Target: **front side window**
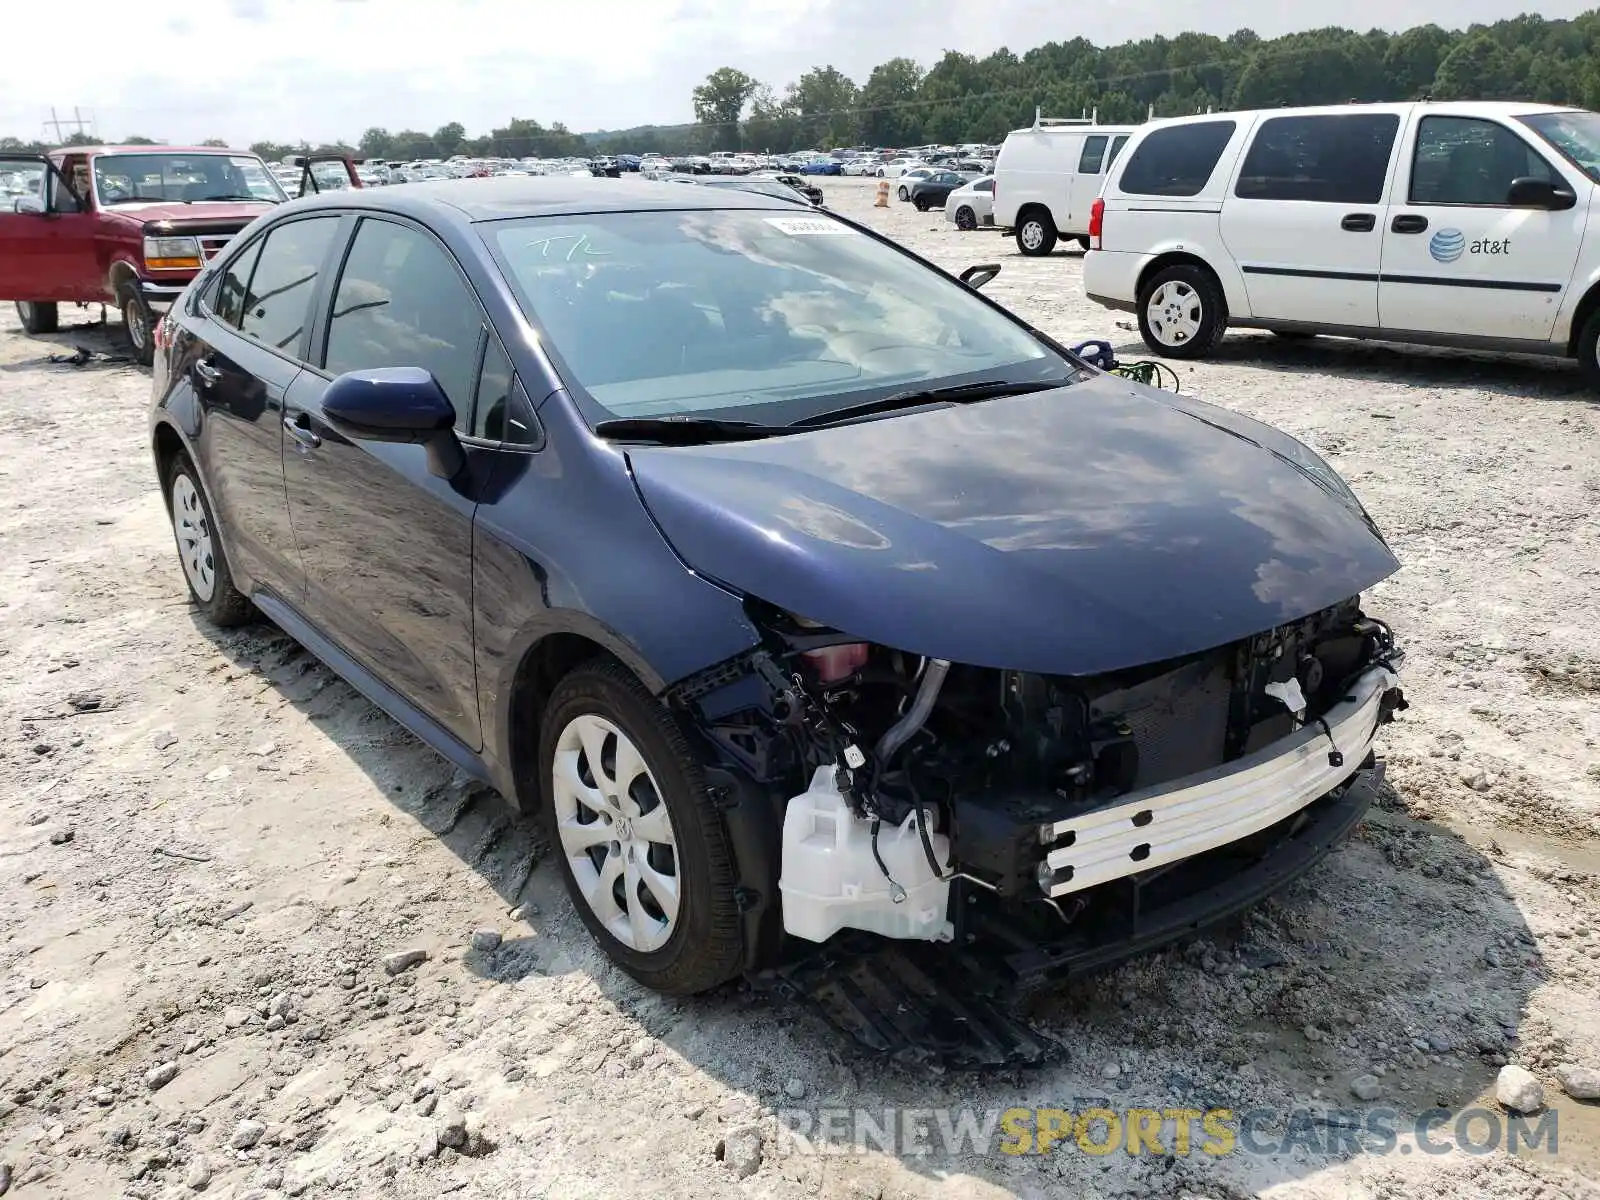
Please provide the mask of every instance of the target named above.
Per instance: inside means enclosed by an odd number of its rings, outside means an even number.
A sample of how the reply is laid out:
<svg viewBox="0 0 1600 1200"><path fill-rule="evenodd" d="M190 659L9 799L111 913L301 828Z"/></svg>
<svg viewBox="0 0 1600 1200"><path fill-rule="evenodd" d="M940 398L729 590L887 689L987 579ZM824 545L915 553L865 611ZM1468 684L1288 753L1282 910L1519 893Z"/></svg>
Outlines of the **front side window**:
<svg viewBox="0 0 1600 1200"><path fill-rule="evenodd" d="M246 293L239 327L242 334L286 353L297 354L299 341L305 329L318 276L341 220L336 215L285 222L267 232Z"/></svg>
<svg viewBox="0 0 1600 1200"><path fill-rule="evenodd" d="M420 367L430 372L454 407L459 431L466 432L472 405L474 375L483 321L475 298L449 254L433 238L413 227L369 218L360 224L339 281L330 315L325 358L326 371L335 375L354 370L402 366Z"/></svg>
<svg viewBox="0 0 1600 1200"><path fill-rule="evenodd" d="M1409 199L1415 205L1505 206L1512 181L1521 178L1534 178L1562 185L1563 180L1523 138L1499 123L1477 118L1449 116L1427 116L1421 121L1414 150Z"/></svg>
<svg viewBox="0 0 1600 1200"><path fill-rule="evenodd" d="M1108 140L1103 134L1086 137L1077 169L1080 174L1099 174L1105 164L1105 158Z"/></svg>
<svg viewBox="0 0 1600 1200"><path fill-rule="evenodd" d="M246 294L252 273L261 249L262 239L258 239L229 262L212 291L210 306L216 319L235 329L239 328L243 319Z"/></svg>
<svg viewBox="0 0 1600 1200"><path fill-rule="evenodd" d="M1584 111L1555 112L1520 117L1521 122L1529 127L1594 181L1600 182L1600 114Z"/></svg>
<svg viewBox="0 0 1600 1200"><path fill-rule="evenodd" d="M958 284L900 252L823 214L787 214L773 209L618 213L523 219L480 226L526 313L544 332L565 380L592 420L713 413L782 424L912 387L982 381L1070 383L1078 369Z"/></svg>
<svg viewBox="0 0 1600 1200"><path fill-rule="evenodd" d="M1382 113L1269 118L1261 123L1247 154L1234 190L1239 198L1375 205L1382 199L1392 147L1399 127L1399 115Z"/></svg>
<svg viewBox="0 0 1600 1200"><path fill-rule="evenodd" d="M93 160L95 187L101 204L106 206L149 201L176 201L192 203L210 201L262 201L277 203L288 198L260 160L251 155L159 153L98 155Z"/></svg>
<svg viewBox="0 0 1600 1200"><path fill-rule="evenodd" d="M1143 138L1124 170L1120 183L1121 191L1132 194L1191 198L1204 190L1235 130L1235 121L1229 120L1185 123L1156 129Z"/></svg>

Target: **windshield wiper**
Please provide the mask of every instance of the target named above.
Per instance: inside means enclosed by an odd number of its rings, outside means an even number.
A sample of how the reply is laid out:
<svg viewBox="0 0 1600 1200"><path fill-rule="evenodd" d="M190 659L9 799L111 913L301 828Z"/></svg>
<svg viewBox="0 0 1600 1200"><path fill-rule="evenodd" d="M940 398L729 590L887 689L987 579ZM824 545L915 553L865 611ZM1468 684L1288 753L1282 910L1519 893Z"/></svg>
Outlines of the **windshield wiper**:
<svg viewBox="0 0 1600 1200"><path fill-rule="evenodd" d="M968 403L1009 396L1023 395L1067 386L1067 381L1057 382L1031 381L1022 382L984 381L936 388L908 389L874 401L822 412L793 423L793 427L816 427L829 425L879 413L943 402Z"/></svg>
<svg viewBox="0 0 1600 1200"><path fill-rule="evenodd" d="M649 441L663 444L686 445L714 442L753 440L784 434L790 431L787 426L773 426L747 421L681 416L654 418L624 418L602 421L594 427L597 434L608 439Z"/></svg>
<svg viewBox="0 0 1600 1200"><path fill-rule="evenodd" d="M198 202L225 201L249 201L278 203L277 201L253 194L236 194L210 195L198 198Z"/></svg>

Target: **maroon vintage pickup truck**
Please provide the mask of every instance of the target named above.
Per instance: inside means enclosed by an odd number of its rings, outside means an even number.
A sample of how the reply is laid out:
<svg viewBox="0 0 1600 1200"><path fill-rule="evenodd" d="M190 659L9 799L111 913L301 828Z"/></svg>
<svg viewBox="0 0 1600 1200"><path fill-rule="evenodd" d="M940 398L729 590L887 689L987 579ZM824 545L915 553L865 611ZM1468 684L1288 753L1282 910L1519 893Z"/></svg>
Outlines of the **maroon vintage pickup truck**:
<svg viewBox="0 0 1600 1200"><path fill-rule="evenodd" d="M258 156L225 149L140 145L65 148L42 155L0 153L0 300L14 301L25 329L34 334L54 331L60 303L114 304L122 314L129 347L137 362L149 364L153 350L153 315L166 309L211 256L260 214L290 198ZM314 155L299 161L302 193L328 187L327 174L312 171L313 163L343 162L349 187L361 187L353 163L333 155Z"/></svg>

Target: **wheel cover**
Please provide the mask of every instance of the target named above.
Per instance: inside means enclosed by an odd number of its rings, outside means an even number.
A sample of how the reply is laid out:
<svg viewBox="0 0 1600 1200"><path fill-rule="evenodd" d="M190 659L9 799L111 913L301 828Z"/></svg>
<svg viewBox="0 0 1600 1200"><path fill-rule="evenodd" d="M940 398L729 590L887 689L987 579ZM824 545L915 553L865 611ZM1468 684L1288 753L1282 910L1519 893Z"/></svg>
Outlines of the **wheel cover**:
<svg viewBox="0 0 1600 1200"><path fill-rule="evenodd" d="M216 570L213 536L198 490L187 474L180 473L175 476L172 488L172 518L182 563L188 582L201 602L208 602L214 594Z"/></svg>
<svg viewBox="0 0 1600 1200"><path fill-rule="evenodd" d="M1158 287L1149 299L1146 309L1147 323L1157 340L1166 346L1181 346L1193 341L1199 333L1204 315L1203 303L1198 292L1189 284L1180 280L1169 280Z"/></svg>
<svg viewBox="0 0 1600 1200"><path fill-rule="evenodd" d="M669 812L641 751L615 723L600 714L584 714L570 720L557 739L552 768L552 792L558 836L577 888L601 923L622 945L639 952L651 952L663 946L677 926L681 896L675 835Z"/></svg>
<svg viewBox="0 0 1600 1200"><path fill-rule="evenodd" d="M135 348L142 351L145 347L148 336L148 330L142 309L137 300L129 297L123 308L123 317L130 341Z"/></svg>
<svg viewBox="0 0 1600 1200"><path fill-rule="evenodd" d="M1044 231L1041 223L1036 220L1029 220L1022 225L1020 236L1023 246L1027 249L1032 250L1039 249L1044 243Z"/></svg>

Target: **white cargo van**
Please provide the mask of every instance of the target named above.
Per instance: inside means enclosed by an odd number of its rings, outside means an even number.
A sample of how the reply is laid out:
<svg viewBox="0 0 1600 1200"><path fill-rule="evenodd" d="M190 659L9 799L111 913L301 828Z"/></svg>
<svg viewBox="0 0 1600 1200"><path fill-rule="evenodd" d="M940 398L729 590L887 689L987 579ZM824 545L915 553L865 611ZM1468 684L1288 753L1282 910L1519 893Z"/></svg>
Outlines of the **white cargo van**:
<svg viewBox="0 0 1600 1200"><path fill-rule="evenodd" d="M1083 278L1087 296L1108 307L1136 312L1145 344L1161 355L1193 358L1209 353L1230 323L1299 337L1320 334L1576 357L1593 384L1600 385L1600 237L1586 238L1600 167L1600 114L1543 105L1493 102L1414 103L1217 114L1152 123L1131 142L1096 202Z"/></svg>
<svg viewBox="0 0 1600 1200"><path fill-rule="evenodd" d="M1019 250L1029 256L1050 254L1060 237L1076 239L1087 249L1089 212L1107 172L1137 126L1102 126L1089 119L1056 119L1037 117L1032 127L1011 132L1006 139L995 162L995 224L1007 232L1014 232Z"/></svg>

